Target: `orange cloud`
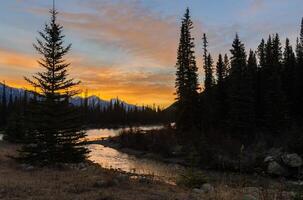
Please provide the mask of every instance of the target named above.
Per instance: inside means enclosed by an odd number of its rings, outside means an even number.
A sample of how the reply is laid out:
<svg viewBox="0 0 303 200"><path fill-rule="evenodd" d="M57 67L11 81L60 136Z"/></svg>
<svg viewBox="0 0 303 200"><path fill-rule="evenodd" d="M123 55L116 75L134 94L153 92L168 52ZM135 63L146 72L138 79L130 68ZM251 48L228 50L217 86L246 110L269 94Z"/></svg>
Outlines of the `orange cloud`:
<svg viewBox="0 0 303 200"><path fill-rule="evenodd" d="M170 83L174 83L174 76L170 74L132 70L128 70L123 68L115 68L103 66L96 67L90 66L85 62L85 58L78 56L71 56L68 60L72 62L70 69L70 76L82 81L81 85L78 87L84 91L87 89L90 95L97 95L104 99L108 100L115 97L118 97L129 103L140 105L144 104L149 105L155 104L164 107L168 106L175 100L173 95L174 91L173 87ZM19 88L28 88L32 89L30 85L23 79L23 75L29 77L37 71L42 70L37 65L35 59L30 57L26 54L9 52L4 53L0 51L4 59L0 63L0 69L5 69L0 74L0 81L5 80L8 85Z"/></svg>
<svg viewBox="0 0 303 200"><path fill-rule="evenodd" d="M74 67L71 75L82 81L80 88L84 89L88 89L90 95L97 95L104 99L109 99L114 97L118 97L130 103L141 105L144 104L148 104L150 105L155 104L163 106L167 106L171 104L174 100L174 88L172 85L174 82L174 75L168 74L164 74L152 72L136 71L130 71L123 69L119 69L107 67L88 67L90 68L84 66L80 67Z"/></svg>
<svg viewBox="0 0 303 200"><path fill-rule="evenodd" d="M32 56L14 51L4 49L0 49L0 69L2 66L2 68L6 67L7 68L13 68L23 70L33 69L37 69L39 65L37 63L36 59Z"/></svg>

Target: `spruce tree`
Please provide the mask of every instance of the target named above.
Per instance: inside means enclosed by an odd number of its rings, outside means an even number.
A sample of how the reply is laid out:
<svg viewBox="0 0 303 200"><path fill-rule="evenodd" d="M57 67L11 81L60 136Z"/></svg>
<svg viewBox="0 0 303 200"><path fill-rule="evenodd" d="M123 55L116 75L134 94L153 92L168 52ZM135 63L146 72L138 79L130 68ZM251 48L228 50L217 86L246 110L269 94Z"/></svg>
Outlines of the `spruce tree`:
<svg viewBox="0 0 303 200"><path fill-rule="evenodd" d="M32 86L38 89L37 98L33 101L30 107L30 129L26 135L26 143L20 151L20 159L24 162L35 164L44 165L59 163L80 162L86 159L86 155L89 151L81 144L86 135L80 126L80 117L75 113L75 109L69 103L70 98L79 92L73 88L80 83L68 77L68 69L70 64L65 61L64 56L69 52L71 45L64 46L63 27L57 23L57 12L54 8L50 11L51 15L50 23L46 24L43 31L39 32L41 39L37 39L37 43L33 45L37 51L42 57L38 62L45 71L39 72L30 79L25 78Z"/></svg>
<svg viewBox="0 0 303 200"><path fill-rule="evenodd" d="M250 50L248 58L246 70L244 71L244 75L246 90L246 96L247 100L245 101L250 101L250 105L249 109L252 109L248 112L250 112L251 121L255 126L258 123L257 118L259 102L259 71L258 66L256 53L254 51Z"/></svg>
<svg viewBox="0 0 303 200"><path fill-rule="evenodd" d="M227 54L224 55L224 59L223 64L224 62L225 73L223 73L223 76L225 80L229 75L230 69L230 67L229 59L227 55Z"/></svg>
<svg viewBox="0 0 303 200"><path fill-rule="evenodd" d="M218 59L218 61L216 67L217 82L216 95L217 110L216 119L219 120L218 126L219 125L225 126L221 123L225 122L227 111L227 104L226 97L227 99L226 83L227 69L228 63L228 59L226 54L225 57L225 62L224 62L221 54L219 54Z"/></svg>
<svg viewBox="0 0 303 200"><path fill-rule="evenodd" d="M198 70L196 64L194 52L194 39L191 35L191 31L193 28L193 23L190 16L188 7L184 16L182 20L182 24L181 29L179 46L178 51L176 67L177 67L176 78L176 82L175 84L178 103L177 120L177 126L179 129L183 129L187 130L195 127L197 118L197 111L198 83L198 77L197 72Z"/></svg>
<svg viewBox="0 0 303 200"><path fill-rule="evenodd" d="M283 53L283 57L282 76L282 83L288 106L288 110L291 111L292 114L296 112L295 110L297 109L295 106L295 90L296 70L295 72L296 64L296 60L294 52L290 43L289 39L288 38L286 39L285 48Z"/></svg>
<svg viewBox="0 0 303 200"><path fill-rule="evenodd" d="M276 33L273 37L269 36L267 42L264 46L264 66L262 67L261 80L261 84L263 88L263 94L262 100L264 104L263 122L263 126L272 133L276 133L282 131L287 124L287 110L286 101L282 85L281 70L282 72L282 49L279 37Z"/></svg>
<svg viewBox="0 0 303 200"><path fill-rule="evenodd" d="M222 55L220 54L219 53L218 60L216 67L217 83L218 87L219 86L223 84L223 81L226 75L226 70L225 65L223 61Z"/></svg>
<svg viewBox="0 0 303 200"><path fill-rule="evenodd" d="M254 116L253 103L251 93L251 84L246 81L247 75L247 71L246 54L244 45L239 38L237 34L232 45L232 49L230 50L232 55L231 60L231 64L229 96L229 108L230 106L229 115L229 119L230 131L237 137L242 137L246 135L253 130L254 126Z"/></svg>
<svg viewBox="0 0 303 200"><path fill-rule="evenodd" d="M211 58L211 56L208 52L207 47L208 47L208 43L207 39L206 34L203 34L203 39L202 37L203 43L203 52L204 50L203 56L203 60L204 66L203 64L204 69L204 73L205 77L204 82L204 90L206 93L210 91L214 83L213 73L213 69L212 66L213 62Z"/></svg>
<svg viewBox="0 0 303 200"><path fill-rule="evenodd" d="M257 54L259 62L258 66L257 81L256 79L257 83L256 98L257 96L256 103L256 122L258 127L264 127L264 115L265 105L264 101L265 87L265 78L264 80L266 66L265 62L265 43L264 39L262 39L257 49Z"/></svg>

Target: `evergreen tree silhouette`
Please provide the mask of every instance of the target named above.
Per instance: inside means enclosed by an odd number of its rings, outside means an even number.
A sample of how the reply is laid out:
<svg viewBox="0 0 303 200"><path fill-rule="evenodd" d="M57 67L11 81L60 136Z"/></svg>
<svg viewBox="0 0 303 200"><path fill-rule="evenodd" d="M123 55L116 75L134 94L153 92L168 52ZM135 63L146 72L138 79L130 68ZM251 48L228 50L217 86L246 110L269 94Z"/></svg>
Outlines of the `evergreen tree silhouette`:
<svg viewBox="0 0 303 200"><path fill-rule="evenodd" d="M226 77L226 70L225 65L223 61L222 55L220 54L219 53L218 60L216 67L217 83L217 84L219 87L223 85L224 78Z"/></svg>
<svg viewBox="0 0 303 200"><path fill-rule="evenodd" d="M288 38L286 39L285 48L283 53L283 57L282 76L282 83L287 102L288 109L293 115L296 111L295 100L295 88L296 72L295 67L296 69L296 58L292 47Z"/></svg>
<svg viewBox="0 0 303 200"><path fill-rule="evenodd" d="M218 122L219 121L218 125L222 127L226 125L224 123L226 119L226 117L228 104L227 106L227 96L226 79L227 75L228 59L226 54L224 60L221 54L219 54L217 63L216 67L217 85L216 95L217 103L217 117L215 117L219 120L215 120Z"/></svg>
<svg viewBox="0 0 303 200"><path fill-rule="evenodd" d="M30 79L25 78L32 86L38 89L37 98L33 101L34 105L31 105L31 118L29 122L31 125L31 129L26 136L26 143L20 151L20 159L25 162L42 165L67 162L80 162L84 160L88 151L81 143L85 136L85 132L81 130L80 118L69 103L69 99L73 96L79 93L79 91L72 89L80 83L68 77L68 67L71 65L64 60L64 56L69 52L71 45L64 46L64 42L63 27L56 22L57 13L56 9L52 9L50 23L45 25L44 31L39 32L41 39L37 39L37 44L33 44L35 48L42 57L38 62L45 71L39 72Z"/></svg>
<svg viewBox="0 0 303 200"><path fill-rule="evenodd" d="M230 64L229 59L227 54L225 54L224 57L224 66L226 70L226 73L224 74L224 78L227 78L229 76L230 70Z"/></svg>
<svg viewBox="0 0 303 200"><path fill-rule="evenodd" d="M205 33L203 35L202 41L203 39L203 52L204 50L203 56L203 60L204 66L203 64L205 77L204 82L204 89L206 93L211 89L214 83L213 70L212 66L213 62L213 61L210 54L209 54L207 49L208 45L207 37Z"/></svg>
<svg viewBox="0 0 303 200"><path fill-rule="evenodd" d="M178 103L177 116L177 126L181 129L191 129L195 126L197 118L196 119L197 108L196 110L197 105L198 89L198 80L197 69L194 52L194 39L191 35L191 31L193 28L193 23L190 16L188 7L184 16L182 20L180 39L178 50L177 62L176 65L177 69L176 76L176 84L175 84L177 96Z"/></svg>
<svg viewBox="0 0 303 200"><path fill-rule="evenodd" d="M230 50L232 55L231 60L230 82L229 97L229 104L230 108L229 113L229 123L232 133L236 136L241 136L239 137L246 136L243 134L250 132L254 126L253 115L254 117L253 108L253 103L251 93L252 89L250 83L246 82L246 79L248 74L247 70L246 55L244 44L240 40L237 33L232 45L232 49Z"/></svg>
<svg viewBox="0 0 303 200"><path fill-rule="evenodd" d="M287 124L287 112L286 101L284 93L282 87L281 73L282 67L282 53L279 35L275 34L273 37L269 36L268 40L265 46L265 62L264 66L262 70L262 78L261 83L264 88L264 117L265 127L271 131L276 133L280 131L281 127L285 127Z"/></svg>

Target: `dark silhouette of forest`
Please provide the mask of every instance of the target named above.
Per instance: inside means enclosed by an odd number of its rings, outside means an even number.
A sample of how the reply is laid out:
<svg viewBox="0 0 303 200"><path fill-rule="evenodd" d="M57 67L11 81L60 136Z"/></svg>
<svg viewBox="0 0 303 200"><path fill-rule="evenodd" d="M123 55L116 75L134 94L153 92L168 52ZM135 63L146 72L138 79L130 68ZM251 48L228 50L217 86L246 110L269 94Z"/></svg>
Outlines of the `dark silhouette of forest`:
<svg viewBox="0 0 303 200"><path fill-rule="evenodd" d="M257 50L247 50L237 33L230 49L230 57L226 54L220 54L215 64L211 54L208 50L209 44L205 33L202 38L203 50L203 67L205 76L204 81L204 89L200 93L200 85L198 81L198 69L196 63L194 39L190 33L194 27L188 9L187 9L182 21L177 59L176 85L177 101L176 105L177 109L176 118L178 136L190 144L194 144L195 149L203 160L214 160L220 151L230 155L238 156L240 151L247 149L255 152L260 145L264 151L273 147L281 147L297 153L303 153L303 138L302 134L303 110L303 23L302 20L301 32L296 42L296 46L292 47L287 37L283 48L278 34L271 34L268 38L260 40Z"/></svg>
<svg viewBox="0 0 303 200"><path fill-rule="evenodd" d="M104 102L95 96L88 97L87 95L83 98L78 97L70 101L71 105L78 111L82 118L81 123L83 127L90 128L111 127L156 124L163 124L172 121L173 117L171 113L155 105L151 106L145 105L140 106L130 105L117 98L113 99L108 102ZM23 140L15 134L22 136L23 134L19 132L26 129L24 120L27 116L30 105L33 98L37 98L38 94L32 91L18 89L18 91L12 92L12 89L4 84L0 84L1 96L0 107L2 115L0 121L0 128L4 129L8 132L7 137L11 138L11 141Z"/></svg>

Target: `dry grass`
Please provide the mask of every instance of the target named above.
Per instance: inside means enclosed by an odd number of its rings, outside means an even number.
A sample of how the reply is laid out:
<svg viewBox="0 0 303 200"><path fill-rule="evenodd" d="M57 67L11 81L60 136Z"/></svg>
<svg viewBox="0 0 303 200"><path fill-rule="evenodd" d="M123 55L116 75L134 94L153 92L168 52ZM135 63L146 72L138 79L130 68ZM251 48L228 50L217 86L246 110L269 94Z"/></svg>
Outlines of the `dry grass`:
<svg viewBox="0 0 303 200"><path fill-rule="evenodd" d="M214 192L207 194L202 194L196 193L191 190L157 182L149 182L131 179L127 176L123 176L118 172L106 170L101 168L97 165L90 165L84 169L49 169L45 168L41 169L25 170L13 160L6 157L8 155L14 155L18 146L16 146L0 142L0 199L7 200L59 200L141 200L193 200L197 199L214 200L242 200L243 196L246 192L241 185L232 188L225 185L223 182L216 185ZM277 192L267 191L260 191L259 196L261 200L285 200L288 198L277 198Z"/></svg>

